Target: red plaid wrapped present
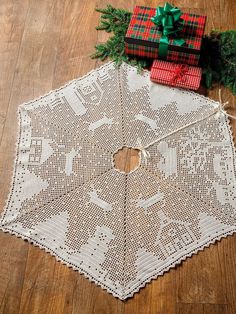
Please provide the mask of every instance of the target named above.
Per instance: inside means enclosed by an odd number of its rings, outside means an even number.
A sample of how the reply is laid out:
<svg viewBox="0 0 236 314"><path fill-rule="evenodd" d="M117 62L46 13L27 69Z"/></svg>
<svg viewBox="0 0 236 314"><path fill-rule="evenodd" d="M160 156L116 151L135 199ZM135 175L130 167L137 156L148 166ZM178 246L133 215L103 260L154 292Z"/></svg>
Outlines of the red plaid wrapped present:
<svg viewBox="0 0 236 314"><path fill-rule="evenodd" d="M184 88L189 89L197 90L199 88L201 79L202 71L200 67L189 66L185 64L180 64L159 60L154 60L151 70L150 77L151 81L167 85Z"/></svg>
<svg viewBox="0 0 236 314"><path fill-rule="evenodd" d="M160 59L160 53L159 48L161 39L163 34L161 29L151 20L156 14L156 9L143 6L136 6L129 25L125 38L125 54L156 59ZM193 65L197 65L199 60L201 44L205 26L206 16L185 13L180 16L183 27L177 36L185 41L184 46L177 45L174 37L168 36L168 48L167 55L163 59L170 61Z"/></svg>

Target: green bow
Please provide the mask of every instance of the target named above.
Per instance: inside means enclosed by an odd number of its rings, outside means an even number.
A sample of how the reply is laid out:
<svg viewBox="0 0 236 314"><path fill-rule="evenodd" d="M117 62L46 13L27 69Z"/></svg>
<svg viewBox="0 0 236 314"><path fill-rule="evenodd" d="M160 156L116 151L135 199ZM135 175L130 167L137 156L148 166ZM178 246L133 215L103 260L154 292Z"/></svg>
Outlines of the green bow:
<svg viewBox="0 0 236 314"><path fill-rule="evenodd" d="M162 32L162 36L160 40L159 51L159 56L164 58L167 56L169 40L168 37L170 35L177 36L177 35L183 28L183 20L180 18L182 14L181 10L179 8L171 6L169 3L165 3L164 7L157 7L155 16L151 18L152 22L156 24L159 27ZM185 40L180 38L176 38L173 43L176 45L181 46L185 44Z"/></svg>

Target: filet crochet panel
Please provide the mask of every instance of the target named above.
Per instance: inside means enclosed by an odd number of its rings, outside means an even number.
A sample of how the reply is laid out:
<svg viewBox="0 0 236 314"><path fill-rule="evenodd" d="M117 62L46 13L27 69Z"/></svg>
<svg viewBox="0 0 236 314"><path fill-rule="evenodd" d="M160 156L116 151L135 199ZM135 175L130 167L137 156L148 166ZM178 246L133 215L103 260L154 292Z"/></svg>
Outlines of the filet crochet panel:
<svg viewBox="0 0 236 314"><path fill-rule="evenodd" d="M63 87L19 107L19 128L15 163L10 194L1 218L0 229L25 239L49 252L62 262L76 270L117 297L123 300L130 297L148 282L167 271L183 260L219 239L236 231L236 184L235 149L228 119L221 111L213 114L219 103L194 93L152 83L149 79L149 71L139 75L134 68L124 63L117 69L112 61L78 79L74 80ZM141 144L151 156L146 163L140 153L140 164L130 173L122 173L114 168L114 154L125 146L135 148ZM209 116L207 120L197 121Z"/></svg>

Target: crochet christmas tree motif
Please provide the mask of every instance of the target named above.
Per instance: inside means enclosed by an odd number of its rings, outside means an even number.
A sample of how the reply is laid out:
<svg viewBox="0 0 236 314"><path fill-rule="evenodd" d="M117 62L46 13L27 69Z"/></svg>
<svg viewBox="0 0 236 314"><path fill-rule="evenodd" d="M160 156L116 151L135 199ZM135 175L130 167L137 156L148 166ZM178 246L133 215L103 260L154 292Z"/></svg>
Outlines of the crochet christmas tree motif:
<svg viewBox="0 0 236 314"><path fill-rule="evenodd" d="M222 110L218 110L219 103L194 93L152 83L149 79L149 72L137 73L136 69L124 63L118 68L110 62L80 78L72 81L63 87L19 107L19 129L14 170L11 189L5 208L1 216L0 229L25 239L54 255L58 260L76 270L115 296L123 300L130 297L148 282L162 274L196 252L236 231L236 164L236 155L228 119ZM119 154L125 149L129 149L137 162L133 168L128 170L119 163Z"/></svg>

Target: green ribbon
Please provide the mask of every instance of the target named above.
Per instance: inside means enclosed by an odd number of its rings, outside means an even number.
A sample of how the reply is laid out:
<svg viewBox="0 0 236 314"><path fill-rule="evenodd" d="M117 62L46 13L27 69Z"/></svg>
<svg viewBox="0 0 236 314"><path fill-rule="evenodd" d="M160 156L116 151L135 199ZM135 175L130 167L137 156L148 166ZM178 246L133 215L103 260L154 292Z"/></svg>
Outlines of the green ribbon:
<svg viewBox="0 0 236 314"><path fill-rule="evenodd" d="M180 18L182 14L181 10L179 8L171 6L169 3L165 3L164 7L157 7L155 16L151 17L152 22L156 24L159 28L162 33L162 36L160 40L159 47L159 55L160 57L165 59L167 55L168 51L169 39L169 35L175 36L177 37L179 32L182 31L183 27L183 20ZM174 46L175 45L181 46L185 44L185 40L181 38L175 38L173 42Z"/></svg>

